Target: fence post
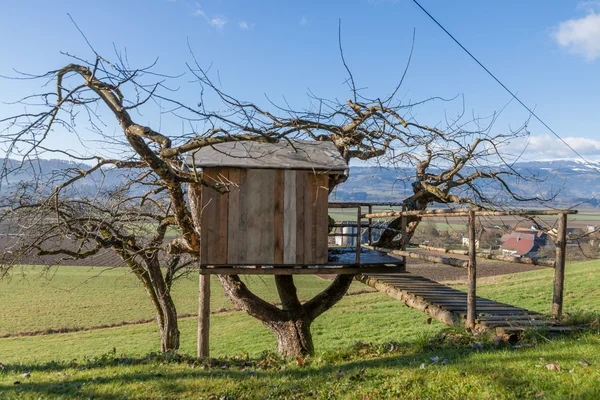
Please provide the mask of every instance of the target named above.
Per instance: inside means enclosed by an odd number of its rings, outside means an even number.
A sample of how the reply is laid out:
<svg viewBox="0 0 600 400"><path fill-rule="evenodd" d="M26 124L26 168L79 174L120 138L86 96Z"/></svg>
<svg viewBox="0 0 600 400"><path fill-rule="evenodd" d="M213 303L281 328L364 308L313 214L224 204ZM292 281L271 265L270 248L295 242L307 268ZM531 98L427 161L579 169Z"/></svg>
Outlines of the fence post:
<svg viewBox="0 0 600 400"><path fill-rule="evenodd" d="M560 213L558 220L558 226L555 261L554 286L552 312L553 317L558 318L562 316L563 299L564 279L565 269L566 249L567 239L566 241L567 218L567 213Z"/></svg>
<svg viewBox="0 0 600 400"><path fill-rule="evenodd" d="M473 329L475 324L476 316L476 245L475 222L475 210L469 210L469 249L468 278L467 310L467 319L466 323L467 327Z"/></svg>
<svg viewBox="0 0 600 400"><path fill-rule="evenodd" d="M361 207L362 206L358 205L357 218L357 234L356 241L357 239L356 248L356 264L358 265L360 264L361 242L361 232L362 216L362 212Z"/></svg>
<svg viewBox="0 0 600 400"><path fill-rule="evenodd" d="M369 218L368 221L368 243L371 247L372 243L372 218ZM368 205L368 213L371 214L372 214L372 205Z"/></svg>
<svg viewBox="0 0 600 400"><path fill-rule="evenodd" d="M402 251L406 251L407 239L406 241L407 231L407 219L406 215L403 214L401 217L401 228L402 232L401 241L401 249ZM406 205L402 205L402 212L404 213L406 210ZM406 267L406 256L403 256L403 262Z"/></svg>
<svg viewBox="0 0 600 400"><path fill-rule="evenodd" d="M200 270L199 279L199 299L198 322L198 331L197 354L197 358L209 358L209 341L210 319L210 283L211 275L201 273L204 271Z"/></svg>

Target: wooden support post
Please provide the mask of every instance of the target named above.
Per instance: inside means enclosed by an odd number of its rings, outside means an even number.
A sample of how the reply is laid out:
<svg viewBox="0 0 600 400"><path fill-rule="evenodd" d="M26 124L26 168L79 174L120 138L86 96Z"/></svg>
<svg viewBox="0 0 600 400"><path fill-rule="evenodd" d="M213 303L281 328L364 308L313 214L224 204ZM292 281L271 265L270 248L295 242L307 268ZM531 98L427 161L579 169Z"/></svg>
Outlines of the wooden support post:
<svg viewBox="0 0 600 400"><path fill-rule="evenodd" d="M368 244L371 245L372 245L372 218L369 218L368 221ZM372 214L372 205L370 205L369 204L368 209L369 214Z"/></svg>
<svg viewBox="0 0 600 400"><path fill-rule="evenodd" d="M357 209L358 209L357 214L357 230L356 241L357 239L356 248L356 264L358 265L360 264L361 242L361 233L362 217L361 206L359 205Z"/></svg>
<svg viewBox="0 0 600 400"><path fill-rule="evenodd" d="M404 215L402 215L401 220L401 229L402 233L401 240L401 250L404 251L406 250L407 240L407 217ZM406 205L402 205L402 212L406 212ZM406 256L403 256L403 260L405 266L406 264Z"/></svg>
<svg viewBox="0 0 600 400"><path fill-rule="evenodd" d="M467 310L467 315L466 324L468 328L473 329L475 325L477 312L476 314L476 243L475 220L475 211L471 210L469 213L469 261L467 270L468 276Z"/></svg>
<svg viewBox="0 0 600 400"><path fill-rule="evenodd" d="M567 213L561 213L558 218L558 227L556 247L555 263L554 286L552 312L553 317L558 318L562 316L562 315L564 280L566 253L566 246L567 242L566 238L567 220Z"/></svg>
<svg viewBox="0 0 600 400"><path fill-rule="evenodd" d="M198 330L197 353L197 358L205 358L209 357L209 341L210 319L210 283L211 275L207 274L203 274L203 270L200 270L199 279L199 299L198 322Z"/></svg>

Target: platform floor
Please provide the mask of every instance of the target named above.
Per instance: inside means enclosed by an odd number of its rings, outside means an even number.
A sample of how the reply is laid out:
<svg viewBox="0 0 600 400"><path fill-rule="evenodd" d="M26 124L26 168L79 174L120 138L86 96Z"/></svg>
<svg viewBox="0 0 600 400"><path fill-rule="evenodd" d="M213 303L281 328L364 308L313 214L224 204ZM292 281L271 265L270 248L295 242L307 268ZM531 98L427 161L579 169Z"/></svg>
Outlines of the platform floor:
<svg viewBox="0 0 600 400"><path fill-rule="evenodd" d="M271 266L239 266L235 265L227 266L208 266L201 268L202 273L207 274L254 274L277 275L314 274L324 275L351 274L356 274L365 272L374 273L399 273L405 271L405 264L402 257L392 256L379 251L361 248L360 259L359 263L356 262L356 248L342 247L328 248L328 260L327 264L310 266L281 265Z"/></svg>

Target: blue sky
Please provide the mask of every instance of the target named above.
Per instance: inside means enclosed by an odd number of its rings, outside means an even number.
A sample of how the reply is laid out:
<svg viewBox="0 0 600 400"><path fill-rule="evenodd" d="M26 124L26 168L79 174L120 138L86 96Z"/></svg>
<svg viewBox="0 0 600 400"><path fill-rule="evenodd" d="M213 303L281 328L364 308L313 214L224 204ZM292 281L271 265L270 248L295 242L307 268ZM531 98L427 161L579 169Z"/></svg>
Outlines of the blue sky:
<svg viewBox="0 0 600 400"><path fill-rule="evenodd" d="M468 113L485 116L504 106L511 98L410 0L386 1L205 1L167 0L86 2L66 0L54 2L32 0L12 3L0 13L0 75L11 75L13 69L30 72L41 72L59 67L70 61L60 51L90 57L89 49L68 18L69 12L99 53L113 56L113 44L120 50L126 49L131 63L140 67L159 57L158 70L168 73L185 72L185 62L191 59L187 46L188 40L199 62L218 71L223 88L240 99L265 103L265 95L279 102L284 98L296 107L308 106L307 89L323 97L343 99L350 97L344 82L346 77L338 49L338 18L342 20L342 33L346 59L359 86L370 96L385 96L400 78L410 49L413 28L416 32L414 57L400 95L407 101L439 96L448 98L464 94ZM574 147L588 158L600 160L600 68L600 3L559 0L450 1L419 0L427 9L473 53ZM532 121L529 127L533 134L528 153L529 158L574 157L537 122ZM0 80L0 102L12 101L32 90L31 83ZM424 108L418 116L420 122L433 126L444 118L444 112L458 112L460 103ZM528 114L514 101L505 110L496 130L519 125ZM15 108L1 105L0 115L6 115ZM195 95L182 93L191 102Z"/></svg>

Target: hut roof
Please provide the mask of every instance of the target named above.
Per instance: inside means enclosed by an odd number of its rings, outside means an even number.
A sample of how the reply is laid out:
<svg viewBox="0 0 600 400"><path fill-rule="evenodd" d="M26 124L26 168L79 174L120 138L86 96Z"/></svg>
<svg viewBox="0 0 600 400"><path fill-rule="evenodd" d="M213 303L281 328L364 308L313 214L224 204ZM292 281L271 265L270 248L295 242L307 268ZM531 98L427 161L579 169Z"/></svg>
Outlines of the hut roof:
<svg viewBox="0 0 600 400"><path fill-rule="evenodd" d="M186 164L191 167L203 168L216 167L251 168L272 169L293 169L325 171L332 173L343 173L348 170L348 165L339 153L335 145L331 142L303 141L268 143L244 141L228 142L202 148L194 152L189 153L186 159Z"/></svg>

